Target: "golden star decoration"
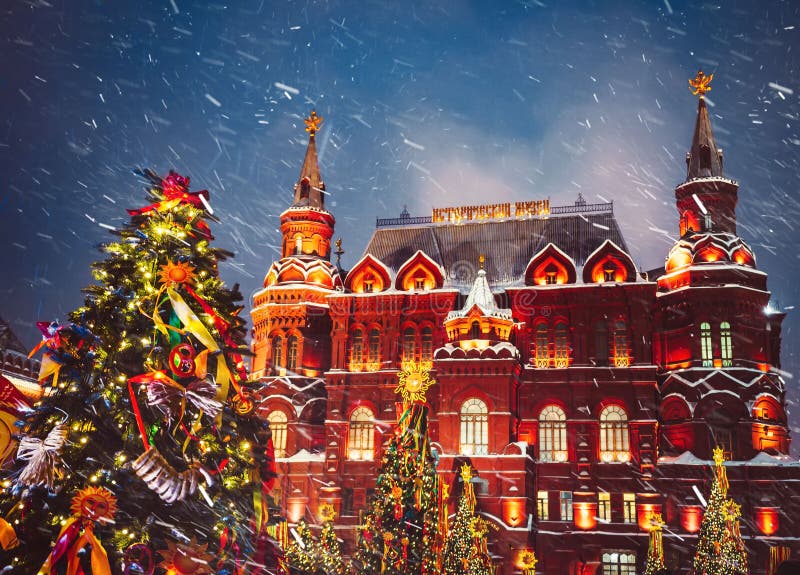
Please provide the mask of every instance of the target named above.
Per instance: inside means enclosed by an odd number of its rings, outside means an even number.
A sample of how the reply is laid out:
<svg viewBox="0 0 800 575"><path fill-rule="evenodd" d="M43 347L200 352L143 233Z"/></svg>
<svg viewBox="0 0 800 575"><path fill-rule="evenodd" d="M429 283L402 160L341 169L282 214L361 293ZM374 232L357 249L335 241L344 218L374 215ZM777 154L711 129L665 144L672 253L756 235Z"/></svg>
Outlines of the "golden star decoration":
<svg viewBox="0 0 800 575"><path fill-rule="evenodd" d="M710 83L715 75L713 73L707 76L704 74L702 70L699 70L695 79L689 79L689 83L690 89L694 95L702 97L708 92L711 91Z"/></svg>
<svg viewBox="0 0 800 575"><path fill-rule="evenodd" d="M323 121L323 117L317 115L316 111L312 109L310 116L304 120L306 126L305 130L313 136L318 130Z"/></svg>
<svg viewBox="0 0 800 575"><path fill-rule="evenodd" d="M470 525L471 534L474 538L481 539L487 534L488 530L486 523L481 517L475 517L472 521Z"/></svg>
<svg viewBox="0 0 800 575"><path fill-rule="evenodd" d="M319 512L320 518L324 521L333 521L336 517L336 513L335 509L333 505L329 503L324 503L319 507Z"/></svg>
<svg viewBox="0 0 800 575"><path fill-rule="evenodd" d="M717 466L722 465L725 460L723 449L717 445L713 451L713 458Z"/></svg>
<svg viewBox="0 0 800 575"><path fill-rule="evenodd" d="M398 384L394 392L402 395L404 403L408 403L419 402L424 403L426 400L426 390L436 382L430 377L428 364L419 363L409 363L404 370L398 373Z"/></svg>
<svg viewBox="0 0 800 575"><path fill-rule="evenodd" d="M648 521L651 531L661 531L664 524L663 518L661 513L651 513L649 517Z"/></svg>
<svg viewBox="0 0 800 575"><path fill-rule="evenodd" d="M208 544L198 545L196 538L192 538L190 542L186 544L167 540L167 548L156 552L164 558L158 566L165 570L168 575L205 575L213 573L210 563L213 559L212 555L206 552Z"/></svg>
<svg viewBox="0 0 800 575"><path fill-rule="evenodd" d="M533 550L526 550L521 553L519 560L520 566L525 570L533 570L538 562L538 561Z"/></svg>
<svg viewBox="0 0 800 575"><path fill-rule="evenodd" d="M73 498L71 502L71 511L73 515L100 522L112 522L117 509L117 500L113 493L106 488L90 486L79 491Z"/></svg>
<svg viewBox="0 0 800 575"><path fill-rule="evenodd" d="M471 468L469 464L466 463L462 465L460 474L464 483L469 483L472 477Z"/></svg>
<svg viewBox="0 0 800 575"><path fill-rule="evenodd" d="M172 283L178 284L191 283L195 268L187 263L181 262L175 263L168 260L168 263L160 267L159 280L160 282L165 284Z"/></svg>

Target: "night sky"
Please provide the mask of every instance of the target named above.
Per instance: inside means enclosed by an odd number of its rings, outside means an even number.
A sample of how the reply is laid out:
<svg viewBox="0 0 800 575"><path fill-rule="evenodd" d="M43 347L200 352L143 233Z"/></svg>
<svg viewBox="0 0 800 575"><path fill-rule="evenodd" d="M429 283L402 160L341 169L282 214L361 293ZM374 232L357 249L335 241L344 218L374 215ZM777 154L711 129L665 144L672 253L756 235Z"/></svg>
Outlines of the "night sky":
<svg viewBox="0 0 800 575"><path fill-rule="evenodd" d="M429 215L431 207L548 198L556 205L572 203L580 192L590 202L611 200L633 258L643 271L661 265L679 230L672 189L683 180L697 104L686 83L701 68L716 75L709 101L717 144L724 149L726 175L740 181L739 232L755 250L759 268L768 272L773 306L790 311L784 326L783 367L795 406L798 398L800 308L798 245L800 121L800 3L762 0L688 3L675 0L628 2L527 1L513 2L271 2L262 0L209 3L169 0L157 1L5 0L0 12L0 312L30 347L39 339L33 322L60 318L83 301L80 289L91 282L89 264L98 257L96 246L127 219L124 208L145 205L143 186L131 172L137 165L189 174L194 189L208 188L220 223L214 229L218 244L238 254L222 271L228 283L240 282L246 298L258 289L279 245L278 214L288 206L307 142L301 119L314 107L326 119L318 142L328 207L337 218L336 236L344 238L345 267L358 260L372 232L375 217L396 217L406 204L412 214ZM798 437L800 421L790 421Z"/></svg>

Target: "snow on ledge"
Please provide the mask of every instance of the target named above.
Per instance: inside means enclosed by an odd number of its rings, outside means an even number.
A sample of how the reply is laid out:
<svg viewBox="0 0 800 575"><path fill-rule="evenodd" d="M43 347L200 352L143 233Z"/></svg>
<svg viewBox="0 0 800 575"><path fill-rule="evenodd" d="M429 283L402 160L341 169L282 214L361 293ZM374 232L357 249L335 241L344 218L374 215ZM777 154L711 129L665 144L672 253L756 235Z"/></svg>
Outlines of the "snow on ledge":
<svg viewBox="0 0 800 575"><path fill-rule="evenodd" d="M750 460L744 461L725 461L723 465L732 467L745 466L769 466L792 467L800 467L800 461L794 459L789 456L774 456L764 452L760 452ZM700 465L712 467L716 464L711 460L704 460L697 457L689 451L685 451L680 456L663 456L658 459L658 465L670 464L683 465Z"/></svg>

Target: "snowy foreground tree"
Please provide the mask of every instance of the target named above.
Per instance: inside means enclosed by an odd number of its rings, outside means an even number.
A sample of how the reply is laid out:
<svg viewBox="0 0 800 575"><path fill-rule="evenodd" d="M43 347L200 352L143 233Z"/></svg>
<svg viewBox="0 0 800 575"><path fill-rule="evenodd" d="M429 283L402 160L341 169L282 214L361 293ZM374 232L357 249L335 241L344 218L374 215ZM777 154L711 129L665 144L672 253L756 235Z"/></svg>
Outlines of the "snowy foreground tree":
<svg viewBox="0 0 800 575"><path fill-rule="evenodd" d="M44 398L24 420L16 467L6 474L1 503L5 523L0 524L1 564L12 566L11 573L55 573L104 575L108 573L231 574L246 573L275 573L281 560L271 537L276 531L267 497L275 477L269 430L255 415L240 354L246 347L238 288L228 289L219 278L217 263L232 255L209 244L213 239L207 221L213 220L208 191L189 193L189 180L173 172L163 179L146 170L150 205L129 211L130 220L102 249L106 258L92 266L97 284L88 287L85 305L72 313L70 325L40 325L44 335L42 381L48 388Z"/></svg>

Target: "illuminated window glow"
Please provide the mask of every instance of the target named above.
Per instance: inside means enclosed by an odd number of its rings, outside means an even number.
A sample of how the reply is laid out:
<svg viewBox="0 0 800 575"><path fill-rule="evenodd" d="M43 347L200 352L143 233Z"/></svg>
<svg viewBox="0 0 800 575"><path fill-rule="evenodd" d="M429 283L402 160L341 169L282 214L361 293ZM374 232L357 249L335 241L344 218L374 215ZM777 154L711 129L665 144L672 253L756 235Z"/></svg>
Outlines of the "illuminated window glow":
<svg viewBox="0 0 800 575"><path fill-rule="evenodd" d="M348 458L351 460L373 460L374 456L374 414L368 407L360 406L353 411L350 417L348 436Z"/></svg>
<svg viewBox="0 0 800 575"><path fill-rule="evenodd" d="M567 461L567 441L566 418L564 411L560 407L553 405L549 405L542 410L539 417L539 457L540 461L551 462L560 462Z"/></svg>
<svg viewBox="0 0 800 575"><path fill-rule="evenodd" d="M616 405L609 405L603 409L600 415L600 459L604 462L626 462L630 459L627 416L626 412L620 407Z"/></svg>
<svg viewBox="0 0 800 575"><path fill-rule="evenodd" d="M298 354L298 350L299 344L297 336L292 336L288 337L287 344L287 360L286 365L287 371L292 372L296 371L297 367Z"/></svg>
<svg viewBox="0 0 800 575"><path fill-rule="evenodd" d="M271 362L272 364L273 370L277 370L284 366L282 365L283 361L282 357L283 349L283 339L279 336L275 336L272 340L272 348L271 350L272 354L272 358Z"/></svg>
<svg viewBox="0 0 800 575"><path fill-rule="evenodd" d="M602 493L602 492L598 494L598 506L597 511L598 519L605 522L611 522L611 514L610 493Z"/></svg>
<svg viewBox="0 0 800 575"><path fill-rule="evenodd" d="M602 575L636 575L636 557L634 553L621 551L604 551L602 558L602 564L603 566Z"/></svg>
<svg viewBox="0 0 800 575"><path fill-rule="evenodd" d="M700 328L701 359L703 367L712 367L713 363L713 356L711 334L711 325L707 322L702 322Z"/></svg>
<svg viewBox="0 0 800 575"><path fill-rule="evenodd" d="M623 493L623 521L626 523L637 523L636 499L634 493Z"/></svg>
<svg viewBox="0 0 800 575"><path fill-rule="evenodd" d="M486 404L478 398L472 398L465 401L462 405L460 412L460 453L464 455L484 455L488 454L488 410Z"/></svg>
<svg viewBox="0 0 800 575"><path fill-rule="evenodd" d="M288 420L286 413L280 410L272 410L267 416L271 433L276 458L281 458L286 457L287 432L288 426L287 424Z"/></svg>
<svg viewBox="0 0 800 575"><path fill-rule="evenodd" d="M351 339L350 356L350 371L361 371L363 368L363 332L360 328L353 332Z"/></svg>
<svg viewBox="0 0 800 575"><path fill-rule="evenodd" d="M568 491L560 491L560 517L562 521L573 521L573 496L572 492Z"/></svg>
<svg viewBox="0 0 800 575"><path fill-rule="evenodd" d="M433 357L433 331L431 327L427 327L422 330L421 355L421 362L428 362L432 361Z"/></svg>
<svg viewBox="0 0 800 575"><path fill-rule="evenodd" d="M381 343L380 336L380 329L374 328L369 332L368 345L368 355L366 367L367 371L378 371L381 366L381 360L380 347Z"/></svg>
<svg viewBox="0 0 800 575"><path fill-rule="evenodd" d="M549 518L549 500L547 491L537 491L537 516L540 521L547 521Z"/></svg>
<svg viewBox="0 0 800 575"><path fill-rule="evenodd" d="M413 327L408 327L403 331L402 352L402 362L412 362L415 360L416 342L416 333Z"/></svg>
<svg viewBox="0 0 800 575"><path fill-rule="evenodd" d="M720 325L720 351L723 368L732 366L732 348L731 327L729 322L722 322Z"/></svg>

